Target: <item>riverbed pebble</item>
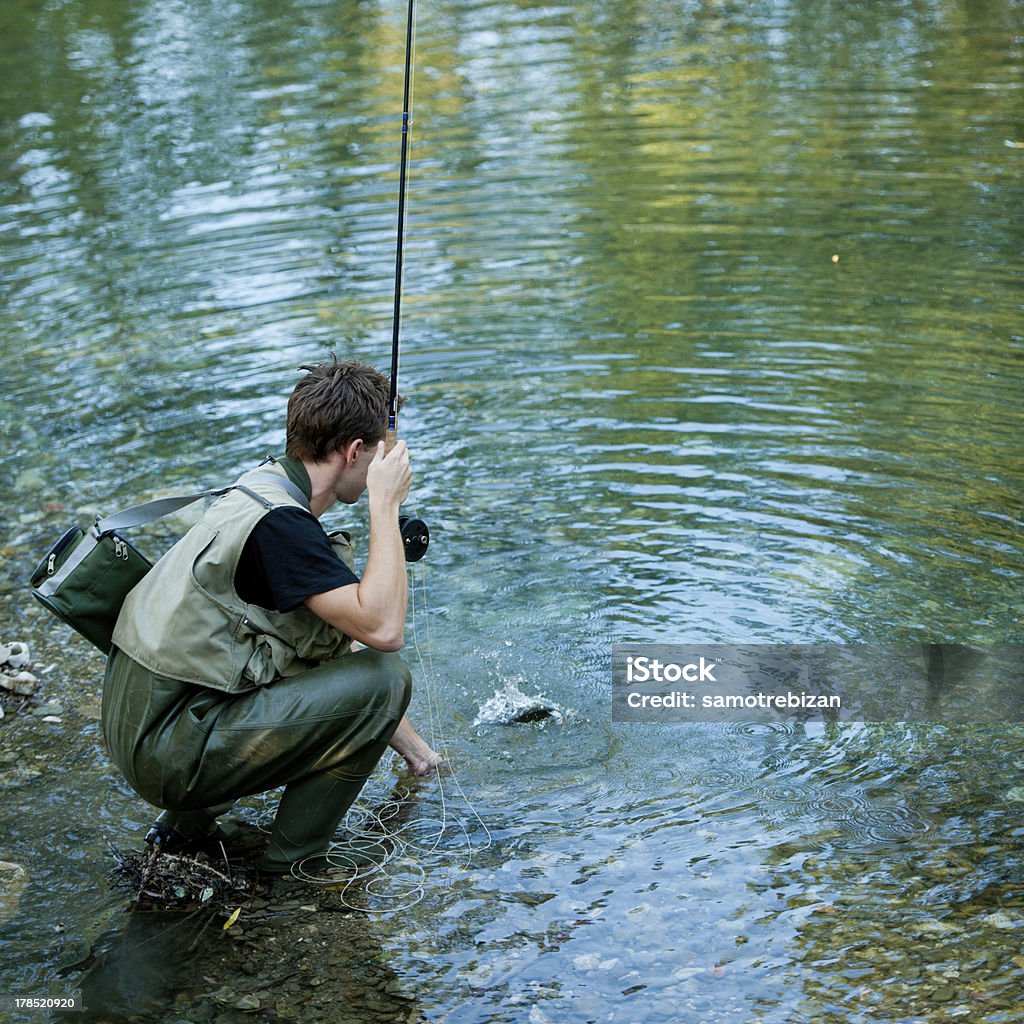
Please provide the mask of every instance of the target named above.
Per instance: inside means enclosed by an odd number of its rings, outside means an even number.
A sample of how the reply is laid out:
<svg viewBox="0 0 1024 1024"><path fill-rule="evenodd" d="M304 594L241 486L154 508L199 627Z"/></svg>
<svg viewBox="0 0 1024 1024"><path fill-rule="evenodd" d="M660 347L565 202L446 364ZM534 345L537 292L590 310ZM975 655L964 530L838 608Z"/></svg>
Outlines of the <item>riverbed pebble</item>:
<svg viewBox="0 0 1024 1024"><path fill-rule="evenodd" d="M29 876L21 865L10 862L0 861L0 922L12 918L16 909L22 893L29 881Z"/></svg>
<svg viewBox="0 0 1024 1024"><path fill-rule="evenodd" d="M56 717L61 715L64 710L63 706L57 702L51 702L38 706L32 712L32 717L45 719L49 717Z"/></svg>
<svg viewBox="0 0 1024 1024"><path fill-rule="evenodd" d="M27 644L20 642L13 642L9 643L0 643L0 666L9 671L17 671L27 667L30 663L30 656Z"/></svg>
<svg viewBox="0 0 1024 1024"><path fill-rule="evenodd" d="M0 642L0 689L18 696L30 696L37 690L39 679L27 670L31 663L28 645L22 642Z"/></svg>
<svg viewBox="0 0 1024 1024"><path fill-rule="evenodd" d="M0 674L0 686L12 693L23 696L28 696L34 693L38 685L38 678L28 671L21 671L12 675Z"/></svg>
<svg viewBox="0 0 1024 1024"><path fill-rule="evenodd" d="M1004 930L1012 930L1018 928L1022 923L1020 918L1010 916L1006 911L997 911L983 917L982 921L991 927Z"/></svg>

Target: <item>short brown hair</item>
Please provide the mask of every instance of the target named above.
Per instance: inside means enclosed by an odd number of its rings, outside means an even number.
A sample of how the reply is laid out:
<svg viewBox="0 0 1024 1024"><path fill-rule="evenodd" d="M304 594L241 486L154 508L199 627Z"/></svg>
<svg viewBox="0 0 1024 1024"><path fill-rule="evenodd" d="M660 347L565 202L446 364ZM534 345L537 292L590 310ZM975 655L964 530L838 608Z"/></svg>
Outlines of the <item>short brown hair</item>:
<svg viewBox="0 0 1024 1024"><path fill-rule="evenodd" d="M342 449L354 439L374 444L383 438L388 418L389 380L371 367L356 361L340 361L332 354L330 362L303 365L299 368L309 372L296 385L288 402L286 434L286 454L291 458L322 463L334 452Z"/></svg>

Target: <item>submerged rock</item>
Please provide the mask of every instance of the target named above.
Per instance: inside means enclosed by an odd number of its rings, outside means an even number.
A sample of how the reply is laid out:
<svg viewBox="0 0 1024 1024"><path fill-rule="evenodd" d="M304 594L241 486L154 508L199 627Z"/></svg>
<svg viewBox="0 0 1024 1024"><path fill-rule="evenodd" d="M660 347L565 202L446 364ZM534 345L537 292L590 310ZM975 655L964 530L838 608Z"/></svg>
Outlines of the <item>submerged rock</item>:
<svg viewBox="0 0 1024 1024"><path fill-rule="evenodd" d="M21 865L15 863L0 861L0 924L12 918L19 902L22 892L28 883L30 877Z"/></svg>

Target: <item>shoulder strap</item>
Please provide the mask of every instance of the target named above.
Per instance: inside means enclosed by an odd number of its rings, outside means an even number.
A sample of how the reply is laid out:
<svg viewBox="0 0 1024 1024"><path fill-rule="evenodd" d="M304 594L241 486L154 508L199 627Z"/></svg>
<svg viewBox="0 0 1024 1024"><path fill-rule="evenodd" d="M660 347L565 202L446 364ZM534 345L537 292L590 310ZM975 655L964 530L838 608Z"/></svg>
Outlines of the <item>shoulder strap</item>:
<svg viewBox="0 0 1024 1024"><path fill-rule="evenodd" d="M301 489L289 478L273 473L257 473L247 474L248 483L257 482L265 484L272 484L281 488L294 500L307 510L311 512L309 500ZM249 493L248 489L239 485L235 485Z"/></svg>
<svg viewBox="0 0 1024 1024"><path fill-rule="evenodd" d="M230 487L203 491L187 495L162 498L131 507L97 521L95 525L96 533L100 535L141 525L176 511L205 497L220 497L234 488Z"/></svg>
<svg viewBox="0 0 1024 1024"><path fill-rule="evenodd" d="M234 484L227 487L158 499L125 509L110 516L97 520L95 529L98 536L139 526L176 511L206 497L220 497L234 489L240 489L257 500L265 503L260 497L243 485ZM308 511L311 505L302 490L289 479L275 473L251 474L248 478L250 482L271 483L281 488L294 500Z"/></svg>

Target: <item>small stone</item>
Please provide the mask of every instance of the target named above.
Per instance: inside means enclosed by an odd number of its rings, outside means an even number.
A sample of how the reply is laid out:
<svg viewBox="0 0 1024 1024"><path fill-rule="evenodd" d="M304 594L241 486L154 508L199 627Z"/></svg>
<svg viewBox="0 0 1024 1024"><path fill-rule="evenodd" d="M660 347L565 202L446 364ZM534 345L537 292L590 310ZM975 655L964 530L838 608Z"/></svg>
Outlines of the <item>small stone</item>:
<svg viewBox="0 0 1024 1024"><path fill-rule="evenodd" d="M1004 798L1008 801L1017 802L1024 802L1024 786L1020 786L1018 787L1014 787L1007 791Z"/></svg>
<svg viewBox="0 0 1024 1024"><path fill-rule="evenodd" d="M691 968L680 968L672 973L672 977L678 981L683 981L691 979L695 977L702 976L707 973L705 968L689 967Z"/></svg>
<svg viewBox="0 0 1024 1024"><path fill-rule="evenodd" d="M962 929L951 923L939 920L932 920L919 923L911 928L912 932L919 934L944 935L949 935L961 933Z"/></svg>
<svg viewBox="0 0 1024 1024"><path fill-rule="evenodd" d="M30 656L28 647L25 643L16 642L9 645L9 652L5 660L8 668L18 670L30 664Z"/></svg>
<svg viewBox="0 0 1024 1024"><path fill-rule="evenodd" d="M253 994L249 993L240 997L234 1004L235 1008L245 1011L259 1010L261 1004L259 998Z"/></svg>
<svg viewBox="0 0 1024 1024"><path fill-rule="evenodd" d="M20 886L25 884L28 880L28 876L25 870L21 865L11 862L0 861L0 889L5 891L12 888L16 885Z"/></svg>
<svg viewBox="0 0 1024 1024"><path fill-rule="evenodd" d="M406 990L404 985L398 978L390 981L385 985L384 990L387 994L400 999L411 1000L416 998Z"/></svg>
<svg viewBox="0 0 1024 1024"><path fill-rule="evenodd" d="M37 707L32 713L33 717L43 718L49 716L58 716L62 714L64 709L58 702L50 702Z"/></svg>
<svg viewBox="0 0 1024 1024"><path fill-rule="evenodd" d="M1020 926L1020 921L1010 917L1008 914L1002 911L997 911L982 918L983 923L995 928L1006 930L1011 930Z"/></svg>
<svg viewBox="0 0 1024 1024"><path fill-rule="evenodd" d="M42 718L42 721L50 723L55 723L59 724L63 722L63 720L61 717L53 715L47 715Z"/></svg>
<svg viewBox="0 0 1024 1024"><path fill-rule="evenodd" d="M40 490L46 486L46 481L42 472L35 468L29 468L20 472L14 479L14 488L19 491L34 490Z"/></svg>
<svg viewBox="0 0 1024 1024"><path fill-rule="evenodd" d="M0 687L19 695L26 696L33 694L38 686L38 680L31 672L22 671L10 676L0 673Z"/></svg>

